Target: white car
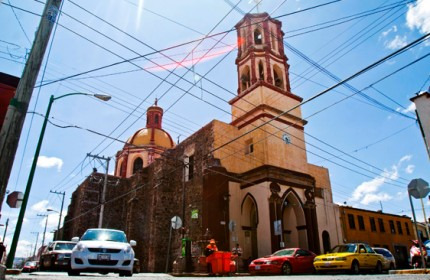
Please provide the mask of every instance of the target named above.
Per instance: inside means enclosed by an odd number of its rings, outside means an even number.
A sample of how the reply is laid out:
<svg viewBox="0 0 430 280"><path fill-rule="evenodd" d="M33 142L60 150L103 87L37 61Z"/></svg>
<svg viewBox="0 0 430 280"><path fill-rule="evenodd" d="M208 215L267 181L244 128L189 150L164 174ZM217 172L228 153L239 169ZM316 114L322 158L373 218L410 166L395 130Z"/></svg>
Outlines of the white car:
<svg viewBox="0 0 430 280"><path fill-rule="evenodd" d="M132 276L133 272L134 253L132 246L136 246L136 242L132 240L128 243L125 233L119 230L107 229L97 228L99 229L89 229L83 234L81 240L77 237L72 238L72 241L78 242L73 249L71 259L71 270L68 272L69 276L79 276L81 272L97 272L104 274L111 272L119 273L120 276Z"/></svg>
<svg viewBox="0 0 430 280"><path fill-rule="evenodd" d="M396 262L394 257L390 251L388 249L384 248L371 248L378 254L382 255L384 258L383 266L383 270L392 270L396 269Z"/></svg>

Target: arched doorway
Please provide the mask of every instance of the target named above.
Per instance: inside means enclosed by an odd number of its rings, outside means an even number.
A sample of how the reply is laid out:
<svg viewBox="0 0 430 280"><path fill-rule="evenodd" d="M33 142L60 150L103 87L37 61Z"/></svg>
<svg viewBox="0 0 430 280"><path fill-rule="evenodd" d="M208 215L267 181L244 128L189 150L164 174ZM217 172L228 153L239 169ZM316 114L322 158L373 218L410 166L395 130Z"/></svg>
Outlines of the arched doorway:
<svg viewBox="0 0 430 280"><path fill-rule="evenodd" d="M326 253L330 251L331 249L330 237L328 232L327 231L323 231L322 236L323 243L323 247L324 253Z"/></svg>
<svg viewBox="0 0 430 280"><path fill-rule="evenodd" d="M241 211L242 215L241 219L242 223L242 229L244 233L243 256L245 259L250 257L253 259L258 258L258 241L257 237L258 215L258 210L256 202L254 198L251 194L247 194L244 199L242 203Z"/></svg>
<svg viewBox="0 0 430 280"><path fill-rule="evenodd" d="M307 228L305 216L302 203L300 199L294 191L291 189L286 192L283 199L282 208L282 216L283 238L284 243L286 248L293 247L298 247L308 249Z"/></svg>

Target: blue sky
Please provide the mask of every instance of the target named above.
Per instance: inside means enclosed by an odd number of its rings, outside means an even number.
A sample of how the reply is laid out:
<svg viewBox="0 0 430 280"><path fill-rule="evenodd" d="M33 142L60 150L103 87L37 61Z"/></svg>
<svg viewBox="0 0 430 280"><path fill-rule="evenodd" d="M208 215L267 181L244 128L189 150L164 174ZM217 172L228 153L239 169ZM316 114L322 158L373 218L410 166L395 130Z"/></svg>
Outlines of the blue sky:
<svg viewBox="0 0 430 280"><path fill-rule="evenodd" d="M430 44L428 40L351 81L350 85L365 92L373 100L357 95L337 104L307 119L306 136L309 162L329 168L335 202L372 210L382 209L387 213L411 215L406 193L408 181L415 178L430 180L428 157L419 129L413 119L398 115L396 111L414 118L414 113L409 100L417 92L429 88L430 61L428 57L367 89L379 79L429 52ZM44 114L51 94L57 96L72 92L103 93L112 95L112 101L104 102L85 96L75 96L55 101L50 120L60 125L78 125L124 141L135 131L145 125L145 109L158 97L160 106L167 110L164 119L164 128L176 139L182 140L213 119L230 122L230 104L212 96L208 92L226 100L232 99L237 90L236 35L234 31L205 40L199 45L193 43L170 49L162 53L179 61L185 59L188 68L194 63L194 72L180 67L175 70L176 75L183 75L188 82L181 80L173 90L167 82L155 89L163 78L174 84L178 78L143 58L88 74L58 82L34 90L29 110ZM133 57L180 44L200 38L209 31L213 34L232 29L243 15L228 3L238 4L240 10L251 11L255 1L141 0L66 0L52 44L43 80L47 82ZM280 18L287 43L340 78L345 78L430 31L430 1L406 1L342 0L308 11L301 10L331 1L262 0L258 10L268 12L274 17L297 12ZM66 191L66 207L74 190L98 163L85 158L88 152L112 157L123 145L87 131L73 128L62 129L49 124L44 140L19 245L18 256L27 255L36 237L29 232L43 231L44 221L35 214L46 213L46 208L60 209L59 195L49 194L49 190ZM0 11L0 71L20 77L40 17L3 4L10 4L37 14L42 14L43 4L37 1L2 0ZM28 114L25 123L8 187L9 191L24 190L42 122L41 116ZM292 91L306 99L336 83L325 74L319 73L301 57L286 48L286 54L289 59ZM302 107L303 117L307 117L353 93L345 87L340 87ZM10 243L18 211L4 205L0 223L12 219L5 243ZM327 28L302 34L308 27L357 14L358 18ZM172 70L175 65L159 53L146 56L156 63ZM48 233L57 227L58 214L49 214ZM198 78L216 65L205 78L223 86L227 91ZM83 10L80 6L127 33L122 33ZM195 84L183 98L178 99L191 84ZM371 15L358 17L369 10L376 12ZM98 33L79 23L74 18L95 29ZM426 199L425 208L430 216L430 207ZM129 116L130 112L141 103L140 107ZM39 84L42 79L42 70L39 75ZM417 200L414 206L421 210ZM114 165L111 160L110 174ZM420 210L417 217L423 217Z"/></svg>

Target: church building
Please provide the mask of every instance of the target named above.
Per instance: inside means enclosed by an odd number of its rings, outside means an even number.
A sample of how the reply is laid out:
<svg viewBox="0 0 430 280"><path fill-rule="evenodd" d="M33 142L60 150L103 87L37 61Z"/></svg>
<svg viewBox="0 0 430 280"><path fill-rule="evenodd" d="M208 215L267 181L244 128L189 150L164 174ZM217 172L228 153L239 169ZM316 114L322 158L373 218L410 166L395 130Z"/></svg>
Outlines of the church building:
<svg viewBox="0 0 430 280"><path fill-rule="evenodd" d="M176 146L170 136L162 127L163 109L156 103L147 110L146 127L133 134L116 157L115 176L111 176L107 187L103 226L124 230L129 238L137 241L135 251L144 271L163 273L167 262L170 272L174 262L181 258L181 238L191 240L192 257L195 265L208 239L214 238L220 250L228 251L238 242L243 249L243 259L251 259L264 256L282 248L297 247L308 249L318 254L342 242L338 209L333 202L329 174L326 168L308 163L304 135L306 121L302 117L300 105L302 98L291 91L288 60L284 52L283 35L280 21L270 18L267 13L248 14L236 25L238 38L238 55L236 61L238 76L238 95L230 101L232 116L230 124L215 119ZM91 225L82 226L77 218L80 213L89 213L93 209L94 226L97 226L99 208L93 206L100 202L100 180L93 179L104 177L99 173L94 173L74 193L64 225L64 239L80 234ZM182 221L182 229L171 229L171 219L177 215ZM82 206L78 201L93 201L92 206Z"/></svg>

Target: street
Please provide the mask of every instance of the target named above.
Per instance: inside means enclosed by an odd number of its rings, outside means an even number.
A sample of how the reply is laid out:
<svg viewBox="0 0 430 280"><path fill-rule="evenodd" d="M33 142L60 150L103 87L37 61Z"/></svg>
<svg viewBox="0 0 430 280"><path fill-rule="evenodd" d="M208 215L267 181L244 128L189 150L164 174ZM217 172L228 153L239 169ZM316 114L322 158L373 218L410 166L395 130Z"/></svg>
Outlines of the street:
<svg viewBox="0 0 430 280"><path fill-rule="evenodd" d="M298 275L288 276L288 280L305 279L334 280L363 279L381 280L392 279L413 280L418 279L423 280L430 279L430 275L418 274L406 274L392 275L388 274L376 275L372 274L358 275L342 275ZM36 272L34 273L17 275L11 276L12 275L6 277L7 280L39 280L50 280L73 279L79 279L98 280L107 278L112 279L119 278L118 274L111 273L107 275L104 275L92 273L85 273L78 277L69 277L66 273L60 272ZM179 278L167 274L142 273L140 274L134 274L131 279L155 279L159 280ZM262 278L272 280L283 279L287 277L277 275L279 276L264 276L222 277L222 279L235 279L239 278L243 280L250 279L258 279ZM204 279L209 277L178 277L183 280L190 279Z"/></svg>

